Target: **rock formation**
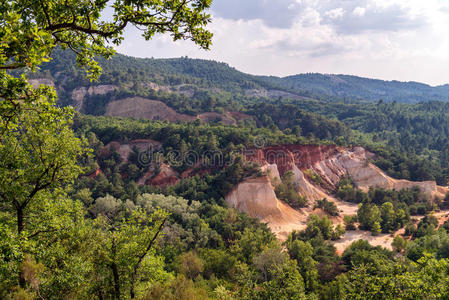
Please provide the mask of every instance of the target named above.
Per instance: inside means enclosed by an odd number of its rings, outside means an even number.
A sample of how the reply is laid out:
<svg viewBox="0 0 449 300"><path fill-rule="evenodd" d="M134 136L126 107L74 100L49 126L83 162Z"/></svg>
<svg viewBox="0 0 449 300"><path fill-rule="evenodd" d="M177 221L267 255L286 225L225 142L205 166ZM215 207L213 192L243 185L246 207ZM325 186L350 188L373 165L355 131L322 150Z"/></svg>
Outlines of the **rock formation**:
<svg viewBox="0 0 449 300"><path fill-rule="evenodd" d="M259 218L262 222L267 223L270 228L278 235L282 235L286 237L287 234L293 230L300 230L304 228L307 217L305 214L294 209L276 198L273 186L269 177L264 175L264 177L252 178L246 180L235 187L231 193L225 198L230 207L234 207L244 212L253 217Z"/></svg>
<svg viewBox="0 0 449 300"><path fill-rule="evenodd" d="M105 115L110 116L129 117L138 119L161 120L166 120L171 122L184 121L191 121L195 119L195 117L177 113L177 112L160 101L151 100L140 97L134 97L115 101L109 103L107 106Z"/></svg>
<svg viewBox="0 0 449 300"><path fill-rule="evenodd" d="M256 217L267 223L270 228L282 238L292 229L305 227L308 215L314 213L312 208L315 201L325 198L335 203L343 215L352 215L357 213L357 205L339 201L332 196L336 186L343 177L350 176L359 189L366 191L371 187L400 190L417 186L431 198L443 198L449 189L438 186L433 181L415 182L393 179L369 161L374 155L361 147L343 148L332 145L285 145L257 149L251 149L246 152L247 159L258 163L267 175L260 178L249 179L239 184L225 199L229 205L247 213L252 217ZM297 211L277 199L273 187L281 181L280 177L288 171L292 172L299 194L309 199L309 206ZM309 172L319 177L319 183L308 177Z"/></svg>

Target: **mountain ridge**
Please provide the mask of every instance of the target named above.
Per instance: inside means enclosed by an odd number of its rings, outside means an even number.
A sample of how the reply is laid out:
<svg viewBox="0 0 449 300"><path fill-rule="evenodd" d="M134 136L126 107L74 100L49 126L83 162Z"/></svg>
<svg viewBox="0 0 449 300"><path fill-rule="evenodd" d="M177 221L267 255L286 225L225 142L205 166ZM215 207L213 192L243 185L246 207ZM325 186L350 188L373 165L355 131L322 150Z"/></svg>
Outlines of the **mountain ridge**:
<svg viewBox="0 0 449 300"><path fill-rule="evenodd" d="M103 73L98 82L93 84L113 84L123 86L120 91L133 91L135 95L144 96L140 83L152 83L171 87L183 85L190 85L198 91L221 93L229 93L235 98L240 99L244 96L260 98L286 98L305 97L331 101L379 101L411 103L434 101L449 101L449 84L434 86L414 81L407 82L394 80L389 81L342 74L301 73L284 77L255 75L242 72L226 63L210 60L186 58L188 57L159 59L151 58L138 58L118 54L108 61L99 57L98 61L103 69ZM32 79L44 78L54 80L55 85L69 92L76 88L93 85L77 69L74 54L56 48L53 54L53 60L41 66L40 72L30 74ZM70 97L62 95L65 100L65 104L71 104ZM269 91L279 91L274 93Z"/></svg>

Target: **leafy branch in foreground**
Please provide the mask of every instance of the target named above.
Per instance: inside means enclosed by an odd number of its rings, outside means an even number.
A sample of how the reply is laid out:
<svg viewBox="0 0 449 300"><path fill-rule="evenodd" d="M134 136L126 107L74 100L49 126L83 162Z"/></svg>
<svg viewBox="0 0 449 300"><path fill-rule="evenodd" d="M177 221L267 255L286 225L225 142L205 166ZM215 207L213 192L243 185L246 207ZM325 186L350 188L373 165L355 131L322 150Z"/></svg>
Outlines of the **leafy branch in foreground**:
<svg viewBox="0 0 449 300"><path fill-rule="evenodd" d="M211 43L212 34L204 28L211 21L210 15L204 12L211 6L211 0L184 0L152 1L136 0L127 1L117 0L111 2L104 0L63 0L10 0L3 1L0 7L0 34L1 38L0 49L0 70L9 70L27 67L33 69L42 62L48 60L54 46L59 45L64 49L68 48L76 53L78 62L89 69L93 78L99 75L100 69L93 59L95 55L110 57L114 52L109 43L119 45L123 40L123 30L129 25L133 25L142 30L143 37L148 41L157 33L169 33L174 40L185 39L191 40L202 48L208 49ZM113 17L109 21L100 20L104 10L113 8Z"/></svg>
<svg viewBox="0 0 449 300"><path fill-rule="evenodd" d="M158 209L149 215L145 210L137 210L133 211L130 217L117 222L100 215L97 219L96 223L101 236L101 241L98 246L97 254L96 265L101 267L105 273L112 277L113 292L112 296L116 299L120 299L126 295L126 297L135 298L136 294L136 289L143 289L149 286L141 286L149 283L147 280L156 274L151 274L152 265L152 261L155 257L154 248L158 239L162 234L162 230L169 215L166 211ZM107 281L98 288L102 289L108 286ZM125 287L129 292L124 292Z"/></svg>
<svg viewBox="0 0 449 300"><path fill-rule="evenodd" d="M116 0L111 2L104 0L8 0L0 2L0 117L7 120L14 117L23 102L32 101L34 92L27 86L26 77L17 74L29 70L34 71L41 63L49 61L53 49L58 45L63 49L70 49L75 52L78 64L86 69L88 77L97 80L102 70L95 60L98 56L109 58L115 53L111 45L119 45L123 40L123 32L127 26L132 25L141 29L144 39L149 40L157 34L170 34L174 41L182 39L192 41L204 49L210 49L212 35L205 27L211 20L210 15L205 12L211 5L211 0L169 0L165 1L151 0L134 0L128 1ZM105 11L112 8L113 12L112 19L107 21L100 19ZM26 101L21 98L25 94ZM40 93L44 95L49 93Z"/></svg>

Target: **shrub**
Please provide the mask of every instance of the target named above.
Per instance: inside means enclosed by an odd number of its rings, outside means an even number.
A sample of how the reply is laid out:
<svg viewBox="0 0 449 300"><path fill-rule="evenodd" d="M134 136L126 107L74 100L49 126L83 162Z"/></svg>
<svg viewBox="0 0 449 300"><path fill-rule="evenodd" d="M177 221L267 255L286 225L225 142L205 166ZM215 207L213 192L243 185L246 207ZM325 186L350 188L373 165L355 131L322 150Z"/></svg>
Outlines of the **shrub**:
<svg viewBox="0 0 449 300"><path fill-rule="evenodd" d="M346 215L345 214L344 219L345 229L348 230L356 230L357 228L355 223L357 222L357 216L355 215L352 216Z"/></svg>
<svg viewBox="0 0 449 300"><path fill-rule="evenodd" d="M275 189L275 191L277 198L287 203L294 208L300 208L306 206L308 202L306 198L299 195L296 187L293 180L293 173L289 171L284 174L281 179L282 181Z"/></svg>
<svg viewBox="0 0 449 300"><path fill-rule="evenodd" d="M321 178L315 171L311 169L308 169L303 172L306 176L309 179L314 183L318 185L320 185L322 183L322 179Z"/></svg>
<svg viewBox="0 0 449 300"><path fill-rule="evenodd" d="M339 214L338 208L337 207L334 202L329 201L325 198L321 200L318 200L314 208L319 208L323 210L328 214L331 216L338 216Z"/></svg>
<svg viewBox="0 0 449 300"><path fill-rule="evenodd" d="M400 252L404 251L407 245L407 241L403 239L400 235L398 235L394 237L392 244L393 249L398 252Z"/></svg>

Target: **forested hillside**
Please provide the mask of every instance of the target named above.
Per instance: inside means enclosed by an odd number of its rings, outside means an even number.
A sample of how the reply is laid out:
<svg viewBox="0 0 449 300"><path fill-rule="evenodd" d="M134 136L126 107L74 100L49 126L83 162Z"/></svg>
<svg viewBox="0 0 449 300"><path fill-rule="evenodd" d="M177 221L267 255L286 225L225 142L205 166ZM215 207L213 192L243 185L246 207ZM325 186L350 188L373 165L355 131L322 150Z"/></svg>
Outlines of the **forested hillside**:
<svg viewBox="0 0 449 300"><path fill-rule="evenodd" d="M186 57L169 59L137 58L117 54L109 61L100 58L99 62L103 69L99 82L103 84L116 84L120 86L148 82L169 86L186 85L191 85L211 91L218 89L232 93L237 93L241 96L268 96L272 98L283 97L309 97L318 99L349 102L364 100L376 102L380 100L388 102L413 103L433 101L449 101L449 87L446 85L434 87L422 83L414 82L387 81L346 75L322 74L309 73L285 77L263 76L256 76L243 73L225 63L196 59L191 59ZM52 77L59 84L66 89L89 84L82 71L76 67L75 57L72 52L56 49L53 53L53 60L43 65L40 72L33 74L32 77ZM63 81L64 75L77 80Z"/></svg>
<svg viewBox="0 0 449 300"><path fill-rule="evenodd" d="M56 49L50 62L44 65L39 72L31 75L35 78L50 78L57 85L61 104L78 105L75 100L76 90L84 92L80 112L96 115L122 115L115 106L108 107L108 103L137 96L159 101L183 115L166 118L184 120L194 117L209 121L215 120L227 123L251 122L260 127L277 128L281 130L336 141L362 145L380 155L378 165L394 177L415 180L435 180L444 186L449 180L449 136L448 106L445 102L431 101L432 97L422 98L424 102L416 104L400 103L395 95L405 92L413 97L424 97L425 93L419 92L425 85L400 83L388 83L353 77L342 77L355 84L345 87L356 94L358 90L356 83L369 90L372 82L384 88L397 87L401 88L385 92L394 102L380 100L375 102L361 100L351 97L340 100L334 97L319 97L315 99L300 96L314 93L303 93L315 89L317 80L329 89L333 84L322 80L330 76L299 76L300 81L304 79L306 83L300 88L282 85L283 79L257 77L242 73L223 63L185 58L175 59L141 59L117 55L108 61L99 60L104 70L99 82L93 85L84 78L84 71L77 69L73 53ZM103 92L88 92L89 87L109 87ZM136 104L133 109L137 111L146 109L156 111L154 106L143 108ZM158 113L147 113L148 118L158 120ZM246 115L228 115L227 112L238 112ZM293 82L295 77L287 77L286 81ZM164 112L164 108L157 107L158 111ZM132 105L132 100L127 100L127 105ZM377 93L370 91L371 96ZM364 100L375 100L369 97Z"/></svg>
<svg viewBox="0 0 449 300"><path fill-rule="evenodd" d="M345 101L350 101L355 99L373 101L377 101L381 100L388 101L393 101L405 103L412 103L432 101L449 101L449 86L447 85L433 87L419 82L404 82L379 80L347 75L335 74L327 74L309 73L290 76L283 78L269 77L270 81L292 90L303 90L308 92L312 95L319 95L334 99Z"/></svg>

